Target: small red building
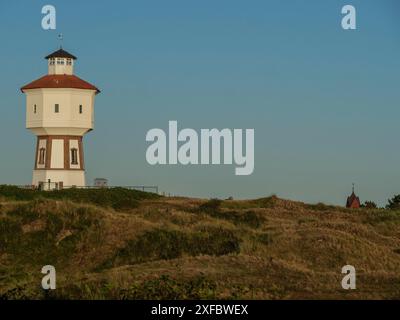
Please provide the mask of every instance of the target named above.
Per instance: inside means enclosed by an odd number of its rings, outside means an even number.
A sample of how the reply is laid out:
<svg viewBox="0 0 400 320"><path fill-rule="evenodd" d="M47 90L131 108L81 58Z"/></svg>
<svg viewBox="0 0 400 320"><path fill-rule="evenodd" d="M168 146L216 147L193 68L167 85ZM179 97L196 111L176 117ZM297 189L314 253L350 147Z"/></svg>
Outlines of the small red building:
<svg viewBox="0 0 400 320"><path fill-rule="evenodd" d="M359 197L357 196L356 195L354 191L354 183L353 185L352 193L348 198L347 197L346 208L360 208L361 205Z"/></svg>

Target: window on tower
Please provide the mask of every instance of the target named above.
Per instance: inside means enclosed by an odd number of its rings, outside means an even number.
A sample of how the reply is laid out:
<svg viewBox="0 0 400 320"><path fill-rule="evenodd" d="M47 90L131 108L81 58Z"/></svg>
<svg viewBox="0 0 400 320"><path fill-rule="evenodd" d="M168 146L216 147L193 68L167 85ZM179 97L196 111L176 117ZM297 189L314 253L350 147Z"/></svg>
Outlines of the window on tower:
<svg viewBox="0 0 400 320"><path fill-rule="evenodd" d="M59 104L55 104L55 113L59 113Z"/></svg>
<svg viewBox="0 0 400 320"><path fill-rule="evenodd" d="M71 164L76 165L78 165L78 150L76 148L72 148L71 151Z"/></svg>
<svg viewBox="0 0 400 320"><path fill-rule="evenodd" d="M79 105L79 113L82 114L83 112L83 106L81 105Z"/></svg>
<svg viewBox="0 0 400 320"><path fill-rule="evenodd" d="M44 165L45 163L45 148L40 148L39 153L39 157L38 164L40 165Z"/></svg>
<svg viewBox="0 0 400 320"><path fill-rule="evenodd" d="M37 111L37 107L35 103L34 108L34 112L36 115Z"/></svg>
<svg viewBox="0 0 400 320"><path fill-rule="evenodd" d="M69 57L67 60L67 65L72 65L72 61Z"/></svg>

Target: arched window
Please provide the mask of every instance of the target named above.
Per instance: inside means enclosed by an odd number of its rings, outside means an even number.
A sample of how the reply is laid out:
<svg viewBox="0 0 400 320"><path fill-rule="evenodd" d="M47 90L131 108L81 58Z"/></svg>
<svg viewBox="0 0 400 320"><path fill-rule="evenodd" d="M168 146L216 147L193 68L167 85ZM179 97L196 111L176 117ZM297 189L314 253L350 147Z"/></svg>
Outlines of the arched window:
<svg viewBox="0 0 400 320"><path fill-rule="evenodd" d="M40 148L39 153L39 159L38 164L40 165L44 165L45 163L45 148Z"/></svg>
<svg viewBox="0 0 400 320"><path fill-rule="evenodd" d="M71 164L74 165L78 165L78 150L76 148L72 148L71 151Z"/></svg>

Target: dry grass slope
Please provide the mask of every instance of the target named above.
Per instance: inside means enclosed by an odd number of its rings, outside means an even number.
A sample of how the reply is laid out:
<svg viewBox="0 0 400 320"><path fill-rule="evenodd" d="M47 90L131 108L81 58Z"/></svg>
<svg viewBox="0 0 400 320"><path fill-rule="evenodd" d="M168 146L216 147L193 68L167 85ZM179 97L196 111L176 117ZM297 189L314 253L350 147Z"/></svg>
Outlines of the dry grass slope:
<svg viewBox="0 0 400 320"><path fill-rule="evenodd" d="M375 209L350 210L321 204L313 205L279 199L275 197L244 201L211 201L181 198L162 198L135 193L133 202L115 208L111 200L115 196L123 203L119 195L107 195L107 201L91 200L91 196L85 194L85 201L77 201L75 193L72 198L55 196L21 198L0 189L0 299L326 299L400 299L400 212ZM51 264L57 268L57 290L47 293L40 289L41 266ZM341 267L348 263L357 268L357 290L346 291L341 288Z"/></svg>

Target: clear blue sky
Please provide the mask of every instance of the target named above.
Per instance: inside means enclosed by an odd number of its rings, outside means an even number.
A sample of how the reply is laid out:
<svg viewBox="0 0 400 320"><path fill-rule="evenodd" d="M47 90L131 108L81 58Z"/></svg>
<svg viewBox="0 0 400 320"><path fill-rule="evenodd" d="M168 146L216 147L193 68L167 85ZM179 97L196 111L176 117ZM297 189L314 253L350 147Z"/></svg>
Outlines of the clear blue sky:
<svg viewBox="0 0 400 320"><path fill-rule="evenodd" d="M281 197L311 202L343 204L353 181L362 200L373 200L383 205L390 196L400 192L400 126L400 2L396 0L311 0L237 1L233 0L71 1L49 1L1 0L0 5L0 148L1 152L0 183L30 184L34 159L35 137L25 129L25 98L18 88L48 72L44 56L57 48L57 33L64 33L64 48L77 56L76 74L98 86L103 91L96 99L95 130L85 137L85 151L88 183L96 177L107 177L112 185L159 185L161 190L175 194L202 197L217 197L254 198L274 193ZM253 175L245 177L234 176L234 166L149 166L145 159L147 130L158 127L167 129L168 120L177 120L180 127L199 128L255 128L255 170ZM44 31L41 27L41 7L50 3L57 8L57 31ZM341 7L350 3L357 8L357 31L341 30Z"/></svg>

